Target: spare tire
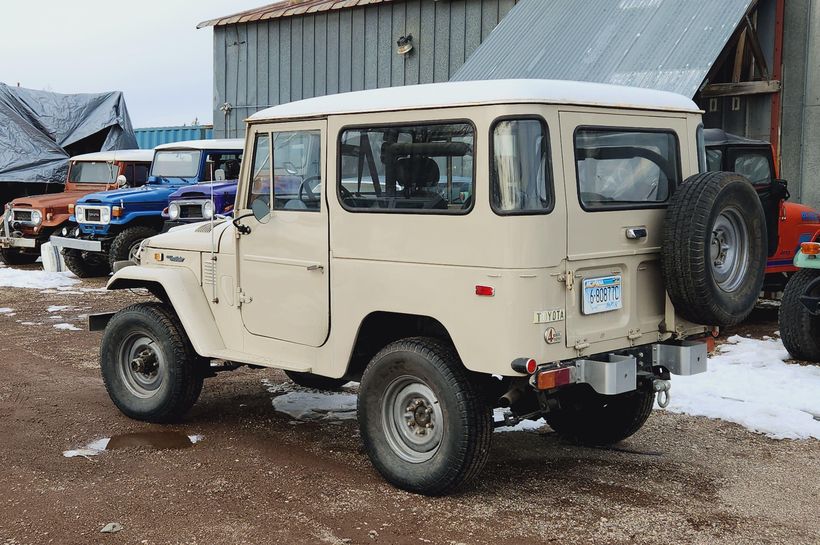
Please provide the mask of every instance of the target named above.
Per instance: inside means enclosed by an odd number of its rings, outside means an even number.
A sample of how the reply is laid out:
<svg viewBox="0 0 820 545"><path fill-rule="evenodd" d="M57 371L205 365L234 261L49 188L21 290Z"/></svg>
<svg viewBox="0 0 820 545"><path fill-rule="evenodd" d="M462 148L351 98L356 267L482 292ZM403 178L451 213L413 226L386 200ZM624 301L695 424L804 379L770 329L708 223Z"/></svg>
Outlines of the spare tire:
<svg viewBox="0 0 820 545"><path fill-rule="evenodd" d="M763 284L767 257L767 233L764 213L757 193L749 181L741 175L729 172L709 172L691 176L677 189L670 202L665 223L662 252L662 271L666 289L677 312L684 318L695 323L719 326L732 326L744 320L754 308Z"/></svg>

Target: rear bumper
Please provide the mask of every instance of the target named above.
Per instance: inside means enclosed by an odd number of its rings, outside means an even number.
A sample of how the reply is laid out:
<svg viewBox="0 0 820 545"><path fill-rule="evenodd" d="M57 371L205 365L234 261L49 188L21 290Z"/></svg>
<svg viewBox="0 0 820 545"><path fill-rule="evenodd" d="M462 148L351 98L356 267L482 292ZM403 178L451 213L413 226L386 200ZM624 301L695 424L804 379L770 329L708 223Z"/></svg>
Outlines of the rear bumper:
<svg viewBox="0 0 820 545"><path fill-rule="evenodd" d="M0 248L26 248L33 249L38 247L37 240L32 238L14 237L8 237L4 236L0 238Z"/></svg>
<svg viewBox="0 0 820 545"><path fill-rule="evenodd" d="M50 237L50 242L56 247L63 249L73 249L92 252L102 252L102 241L88 240L74 238L55 236Z"/></svg>

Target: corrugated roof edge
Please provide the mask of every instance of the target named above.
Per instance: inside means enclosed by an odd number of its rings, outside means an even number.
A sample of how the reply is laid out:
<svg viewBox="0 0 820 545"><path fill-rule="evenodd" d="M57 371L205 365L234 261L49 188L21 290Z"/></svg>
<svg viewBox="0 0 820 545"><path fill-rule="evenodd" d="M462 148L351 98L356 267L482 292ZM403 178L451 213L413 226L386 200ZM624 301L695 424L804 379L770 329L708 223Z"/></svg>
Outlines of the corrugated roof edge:
<svg viewBox="0 0 820 545"><path fill-rule="evenodd" d="M584 82L553 80L492 80L483 81L449 82L367 90L311 98L280 105L262 110L248 118L248 122L287 118L297 118L356 113L467 106L498 103L536 103L593 106L649 110L700 113L699 107L689 98L678 94L650 89Z"/></svg>
<svg viewBox="0 0 820 545"><path fill-rule="evenodd" d="M397 0L305 0L295 3L290 0L284 0L252 9L200 22L195 28L199 29L214 26L222 26L232 24L243 23L294 16L324 11L346 9L361 6L395 1Z"/></svg>

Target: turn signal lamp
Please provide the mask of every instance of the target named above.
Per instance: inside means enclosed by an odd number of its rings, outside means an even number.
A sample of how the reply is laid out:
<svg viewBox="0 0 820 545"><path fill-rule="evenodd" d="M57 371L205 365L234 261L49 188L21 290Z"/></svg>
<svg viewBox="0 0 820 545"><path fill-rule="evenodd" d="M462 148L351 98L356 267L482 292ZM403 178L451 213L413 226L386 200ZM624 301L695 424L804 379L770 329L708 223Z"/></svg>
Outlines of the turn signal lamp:
<svg viewBox="0 0 820 545"><path fill-rule="evenodd" d="M475 288L475 294L479 296L494 296L494 288L490 286L476 285Z"/></svg>
<svg viewBox="0 0 820 545"><path fill-rule="evenodd" d="M68 212L73 215L75 211L75 205L74 203L70 203L69 205L68 203Z"/></svg>
<svg viewBox="0 0 820 545"><path fill-rule="evenodd" d="M820 243L816 242L802 242L801 245L801 252L805 255L815 256L820 254Z"/></svg>
<svg viewBox="0 0 820 545"><path fill-rule="evenodd" d="M542 390L549 390L561 386L569 384L572 379L572 372L570 367L565 367L563 368L540 371L536 376L535 384L537 389Z"/></svg>
<svg viewBox="0 0 820 545"><path fill-rule="evenodd" d="M113 206L112 209L112 216L115 217L121 217L123 212L122 208L118 206Z"/></svg>

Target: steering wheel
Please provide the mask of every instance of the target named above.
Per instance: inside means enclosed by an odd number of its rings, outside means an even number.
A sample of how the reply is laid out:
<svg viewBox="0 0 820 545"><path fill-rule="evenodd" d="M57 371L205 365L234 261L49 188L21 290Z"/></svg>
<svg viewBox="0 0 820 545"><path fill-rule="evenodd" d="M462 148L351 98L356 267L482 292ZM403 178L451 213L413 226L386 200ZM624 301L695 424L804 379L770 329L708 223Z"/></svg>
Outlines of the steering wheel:
<svg viewBox="0 0 820 545"><path fill-rule="evenodd" d="M321 176L311 176L311 177L305 178L302 183L299 190L299 199L306 203L315 203L321 199L312 191L321 184ZM320 182L312 188L308 185L312 182Z"/></svg>

